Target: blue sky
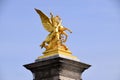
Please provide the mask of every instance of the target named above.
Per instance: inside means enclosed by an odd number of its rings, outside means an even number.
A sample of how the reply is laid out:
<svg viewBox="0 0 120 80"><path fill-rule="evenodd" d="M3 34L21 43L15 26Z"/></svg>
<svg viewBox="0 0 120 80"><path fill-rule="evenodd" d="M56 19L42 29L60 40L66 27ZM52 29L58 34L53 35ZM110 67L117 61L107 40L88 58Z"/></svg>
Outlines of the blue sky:
<svg viewBox="0 0 120 80"><path fill-rule="evenodd" d="M0 80L32 80L32 76L31 72L24 68L22 65L34 62L34 61L37 57L41 55L44 50L45 49L40 49L39 44L44 40L48 33L44 29L39 18L39 17L33 8L37 8L41 10L46 14L49 16L50 11L51 13L52 11L54 15L58 15L62 18L63 22L63 25L72 30L73 32L74 33L70 34L66 44L69 48L73 54L73 55L78 57L82 63L83 62L93 65L92 66L92 67L85 71L82 76L84 80L120 80L120 26L120 0L52 0L18 0L0 0L0 64Z"/></svg>

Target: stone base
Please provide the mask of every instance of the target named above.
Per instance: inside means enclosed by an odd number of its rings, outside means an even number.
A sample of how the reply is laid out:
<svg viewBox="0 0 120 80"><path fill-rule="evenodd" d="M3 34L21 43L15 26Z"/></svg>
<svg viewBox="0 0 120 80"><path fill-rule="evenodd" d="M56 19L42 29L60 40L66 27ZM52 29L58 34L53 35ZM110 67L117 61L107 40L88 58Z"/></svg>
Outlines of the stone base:
<svg viewBox="0 0 120 80"><path fill-rule="evenodd" d="M36 61L38 61L50 59L58 57L61 57L73 60L78 61L80 60L75 56L73 56L71 52L69 50L55 49L54 50L50 50L43 52L43 56L39 56Z"/></svg>
<svg viewBox="0 0 120 80"><path fill-rule="evenodd" d="M85 70L89 68L90 66L90 65L77 61L69 59L68 59L58 56L59 57L52 58L41 60L39 60L33 63L24 65L24 67L25 67L29 70L34 74L34 80L81 80L81 76L84 71Z"/></svg>
<svg viewBox="0 0 120 80"><path fill-rule="evenodd" d="M49 56L43 56L37 57L39 58L35 60L36 62L41 61L43 61L51 59L58 58L59 57L68 59L76 61L80 61L77 57L70 54L69 56L63 55L65 54L56 53L56 54Z"/></svg>

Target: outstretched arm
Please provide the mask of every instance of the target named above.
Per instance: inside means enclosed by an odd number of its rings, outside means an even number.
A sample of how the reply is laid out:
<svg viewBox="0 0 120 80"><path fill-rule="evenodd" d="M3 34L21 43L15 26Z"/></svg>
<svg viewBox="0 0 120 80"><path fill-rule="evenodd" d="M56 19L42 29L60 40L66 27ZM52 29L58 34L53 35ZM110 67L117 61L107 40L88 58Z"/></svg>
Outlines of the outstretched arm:
<svg viewBox="0 0 120 80"><path fill-rule="evenodd" d="M50 12L51 17L53 17L53 14Z"/></svg>
<svg viewBox="0 0 120 80"><path fill-rule="evenodd" d="M53 26L54 20L53 22L53 17L54 17L52 13L50 11L51 18L50 18Z"/></svg>

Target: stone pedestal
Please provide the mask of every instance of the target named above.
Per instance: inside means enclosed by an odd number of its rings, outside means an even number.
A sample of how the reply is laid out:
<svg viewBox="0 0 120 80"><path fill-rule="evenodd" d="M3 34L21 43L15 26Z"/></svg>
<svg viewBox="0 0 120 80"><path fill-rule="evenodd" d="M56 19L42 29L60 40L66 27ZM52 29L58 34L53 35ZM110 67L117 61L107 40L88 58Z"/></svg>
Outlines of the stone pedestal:
<svg viewBox="0 0 120 80"><path fill-rule="evenodd" d="M25 67L29 70L31 71L34 76L34 79L32 80L82 80L81 76L84 71L85 70L89 68L90 66L90 65L77 61L61 57L52 57L54 58L45 59L37 60L36 62L29 64L24 65L24 67Z"/></svg>

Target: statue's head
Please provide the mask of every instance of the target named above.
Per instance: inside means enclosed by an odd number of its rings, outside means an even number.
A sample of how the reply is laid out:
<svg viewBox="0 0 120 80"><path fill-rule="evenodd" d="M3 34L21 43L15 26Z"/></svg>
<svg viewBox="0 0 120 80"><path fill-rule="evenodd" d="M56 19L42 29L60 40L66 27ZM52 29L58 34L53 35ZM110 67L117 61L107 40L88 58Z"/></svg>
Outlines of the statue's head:
<svg viewBox="0 0 120 80"><path fill-rule="evenodd" d="M54 19L54 21L58 24L59 24L61 20L59 16L55 16Z"/></svg>
<svg viewBox="0 0 120 80"><path fill-rule="evenodd" d="M52 16L51 19L53 25L56 26L60 23L61 20L59 16Z"/></svg>

